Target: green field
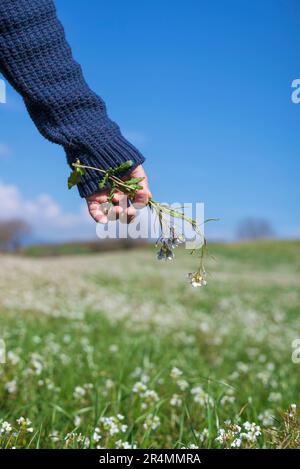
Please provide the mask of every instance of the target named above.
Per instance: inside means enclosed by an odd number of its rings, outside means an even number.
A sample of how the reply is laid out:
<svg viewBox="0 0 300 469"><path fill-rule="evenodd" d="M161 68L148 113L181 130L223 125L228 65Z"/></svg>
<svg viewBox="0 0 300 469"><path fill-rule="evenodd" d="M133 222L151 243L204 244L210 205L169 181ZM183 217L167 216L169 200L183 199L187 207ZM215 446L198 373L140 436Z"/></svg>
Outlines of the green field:
<svg viewBox="0 0 300 469"><path fill-rule="evenodd" d="M0 364L0 447L63 448L95 448L136 447L140 448L233 447L300 447L300 428L295 405L299 404L300 388L300 365L292 361L293 341L300 338L300 242L269 242L252 244L230 245L211 245L211 251L217 259L208 262L208 285L200 289L191 289L185 274L192 270L193 259L182 250L178 251L174 262L159 264L152 249L74 256L36 258L1 255L0 288L0 337L6 344L6 364Z"/></svg>

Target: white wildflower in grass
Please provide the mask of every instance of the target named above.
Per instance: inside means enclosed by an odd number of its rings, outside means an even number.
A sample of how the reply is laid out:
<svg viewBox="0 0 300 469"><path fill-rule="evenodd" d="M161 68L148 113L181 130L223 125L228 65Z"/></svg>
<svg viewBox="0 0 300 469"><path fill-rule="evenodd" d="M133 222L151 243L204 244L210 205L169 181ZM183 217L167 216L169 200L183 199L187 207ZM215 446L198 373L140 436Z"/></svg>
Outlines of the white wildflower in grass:
<svg viewBox="0 0 300 469"><path fill-rule="evenodd" d="M174 407L181 407L182 403L182 399L177 395L179 394L173 394L173 395L170 400L170 405Z"/></svg>
<svg viewBox="0 0 300 469"><path fill-rule="evenodd" d="M173 367L170 373L171 378L175 380L179 380L177 379L181 377L179 376L182 376L183 372L179 369L177 367Z"/></svg>
<svg viewBox="0 0 300 469"><path fill-rule="evenodd" d="M240 448L242 443L242 439L240 438L236 438L232 441L231 446L233 448Z"/></svg>
<svg viewBox="0 0 300 469"><path fill-rule="evenodd" d="M44 367L42 361L43 361L43 357L40 355L36 353L33 353L31 357L31 364L36 375L40 375L42 372Z"/></svg>
<svg viewBox="0 0 300 469"><path fill-rule="evenodd" d="M296 417L297 413L297 405L294 403L293 402L290 406L288 413L288 415L291 419L292 418Z"/></svg>
<svg viewBox="0 0 300 469"><path fill-rule="evenodd" d="M64 439L65 441L65 447L68 448L79 448L88 449L90 446L90 439L81 433L73 432L71 432L66 435Z"/></svg>
<svg viewBox="0 0 300 469"><path fill-rule="evenodd" d="M16 353L13 351L8 351L6 356L7 358L7 362L8 362L12 365L17 365L20 361L20 356Z"/></svg>
<svg viewBox="0 0 300 469"><path fill-rule="evenodd" d="M84 384L84 389L86 389L88 391L93 389L94 385L91 383L88 383Z"/></svg>
<svg viewBox="0 0 300 469"><path fill-rule="evenodd" d="M191 443L186 446L184 446L180 449L199 449L199 446L198 446L193 443Z"/></svg>
<svg viewBox="0 0 300 469"><path fill-rule="evenodd" d="M148 414L144 422L143 427L146 430L152 430L154 431L158 429L161 423L160 420L159 416L151 414Z"/></svg>
<svg viewBox="0 0 300 469"><path fill-rule="evenodd" d="M42 340L40 336L35 335L32 339L33 343L38 345L39 344L43 341Z"/></svg>
<svg viewBox="0 0 300 469"><path fill-rule="evenodd" d="M275 416L272 410L268 409L266 409L258 415L258 419L264 427L268 427L274 425L275 421Z"/></svg>
<svg viewBox="0 0 300 469"><path fill-rule="evenodd" d="M282 399L282 394L279 392L271 392L268 397L268 401L273 402L280 402Z"/></svg>
<svg viewBox="0 0 300 469"><path fill-rule="evenodd" d="M249 365L243 362L239 361L238 363L237 361L237 367L238 371L244 373L248 373L249 369Z"/></svg>
<svg viewBox="0 0 300 469"><path fill-rule="evenodd" d="M247 432L241 432L241 437L245 439L250 442L252 442L254 443L261 434L261 427L255 423L245 422L243 425L245 431Z"/></svg>
<svg viewBox="0 0 300 469"><path fill-rule="evenodd" d="M200 443L204 443L208 438L209 436L209 432L208 428L204 428L201 432L195 432L196 436Z"/></svg>
<svg viewBox="0 0 300 469"><path fill-rule="evenodd" d="M244 447L246 448L254 446L258 439L261 435L261 427L255 423L245 422L240 425L231 423L230 421L224 422L225 428L221 428L218 430L218 434L215 441L225 448L237 448Z"/></svg>
<svg viewBox="0 0 300 469"><path fill-rule="evenodd" d="M140 396L143 401L141 405L141 408L144 410L152 406L157 402L159 401L159 397L156 391L150 389L146 389Z"/></svg>
<svg viewBox="0 0 300 469"><path fill-rule="evenodd" d="M131 377L136 378L138 378L143 373L143 369L140 367L136 367L131 374Z"/></svg>
<svg viewBox="0 0 300 469"><path fill-rule="evenodd" d="M143 373L140 378L140 381L145 384L146 384L150 381L150 377L147 374Z"/></svg>
<svg viewBox="0 0 300 469"><path fill-rule="evenodd" d="M230 388L226 391L228 392L224 395L222 397L220 400L220 405L223 406L234 404L235 400L236 400L234 394L233 396L234 391Z"/></svg>
<svg viewBox="0 0 300 469"><path fill-rule="evenodd" d="M21 429L27 431L25 432L32 433L33 431L32 423L29 418L25 418L21 416L21 417L16 420L18 425L19 425Z"/></svg>
<svg viewBox="0 0 300 469"><path fill-rule="evenodd" d="M116 440L115 447L118 449L137 449L137 445L135 444L130 443L126 441L124 443L122 440L118 440L117 442Z"/></svg>
<svg viewBox="0 0 300 469"><path fill-rule="evenodd" d="M16 393L18 388L17 387L17 382L14 378L14 380L7 382L4 387L6 391L10 394L14 394Z"/></svg>
<svg viewBox="0 0 300 469"><path fill-rule="evenodd" d="M147 390L147 386L142 382L140 381L135 383L132 390L134 394L135 393L140 395L142 394Z"/></svg>
<svg viewBox="0 0 300 469"><path fill-rule="evenodd" d="M60 439L59 432L56 430L54 430L50 433L49 438L50 438L52 442L56 442L60 441Z"/></svg>
<svg viewBox="0 0 300 469"><path fill-rule="evenodd" d="M94 442L98 443L100 440L102 438L100 432L101 434L100 428L96 427L94 431L93 436L92 438Z"/></svg>
<svg viewBox="0 0 300 469"><path fill-rule="evenodd" d="M100 420L100 425L103 431L107 433L111 436L113 436L120 433L124 433L126 432L128 427L126 424L122 423L124 419L124 416L120 414L116 415L118 416L106 417L101 417Z"/></svg>
<svg viewBox="0 0 300 469"><path fill-rule="evenodd" d="M115 384L113 380L109 379L108 378L105 382L105 387L108 391L109 390L113 388Z"/></svg>
<svg viewBox="0 0 300 469"><path fill-rule="evenodd" d="M117 353L119 350L119 346L115 344L111 344L109 347L109 351L112 353Z"/></svg>
<svg viewBox="0 0 300 469"><path fill-rule="evenodd" d="M69 334L65 334L63 337L63 341L65 344L69 344L71 341L71 336Z"/></svg>
<svg viewBox="0 0 300 469"><path fill-rule="evenodd" d="M76 386L73 392L73 397L78 400L84 398L86 394L86 390L85 388L80 386Z"/></svg>
<svg viewBox="0 0 300 469"><path fill-rule="evenodd" d="M81 417L78 415L77 414L74 418L74 425L77 427L79 427L81 423Z"/></svg>
<svg viewBox="0 0 300 469"><path fill-rule="evenodd" d="M6 421L0 421L0 435L9 435L12 431L12 427L10 423Z"/></svg>
<svg viewBox="0 0 300 469"><path fill-rule="evenodd" d="M187 381L183 379L178 379L176 383L179 388L182 391L186 391L184 390L188 389L189 385Z"/></svg>
<svg viewBox="0 0 300 469"><path fill-rule="evenodd" d="M209 396L209 394L205 392L201 386L197 386L191 389L191 394L193 395L194 401L200 405L201 406L210 405L208 406L213 406L214 402L211 396Z"/></svg>

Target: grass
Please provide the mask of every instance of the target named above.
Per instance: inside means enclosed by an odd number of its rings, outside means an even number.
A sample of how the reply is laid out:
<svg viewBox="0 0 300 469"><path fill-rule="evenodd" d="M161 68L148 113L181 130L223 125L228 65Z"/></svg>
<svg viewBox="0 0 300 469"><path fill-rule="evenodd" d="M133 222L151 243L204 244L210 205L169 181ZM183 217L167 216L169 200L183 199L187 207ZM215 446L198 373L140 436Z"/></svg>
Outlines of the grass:
<svg viewBox="0 0 300 469"><path fill-rule="evenodd" d="M179 249L173 263L158 263L150 249L102 254L33 259L10 256L1 256L0 291L0 336L6 344L6 363L0 366L0 441L2 447L60 448L101 447L110 448L135 446L139 448L228 447L272 448L299 447L300 429L296 409L300 393L299 364L292 362L293 341L300 338L298 306L300 302L300 242L269 242L234 245L214 245L210 248L217 259L209 263L208 287L192 290L185 277L192 268L193 258ZM16 421L22 415L26 420Z"/></svg>

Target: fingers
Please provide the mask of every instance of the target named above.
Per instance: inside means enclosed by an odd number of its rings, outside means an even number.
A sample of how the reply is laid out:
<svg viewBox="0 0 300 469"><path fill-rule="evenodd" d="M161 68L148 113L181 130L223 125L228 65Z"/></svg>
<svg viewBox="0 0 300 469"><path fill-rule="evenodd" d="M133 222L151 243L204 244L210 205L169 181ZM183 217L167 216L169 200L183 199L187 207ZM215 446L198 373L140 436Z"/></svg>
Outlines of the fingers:
<svg viewBox="0 0 300 469"><path fill-rule="evenodd" d="M95 201L93 202L89 202L88 200L88 209L91 216L96 222L100 223L105 224L108 222L107 209L104 208L104 204L99 204L99 203Z"/></svg>
<svg viewBox="0 0 300 469"><path fill-rule="evenodd" d="M136 205L140 208L148 204L150 198L152 198L152 195L149 189L148 179L143 167L139 164L130 174L129 178L143 177L143 179L139 184L142 188L143 189L137 191L134 199L133 202Z"/></svg>
<svg viewBox="0 0 300 469"><path fill-rule="evenodd" d="M123 223L131 223L134 219L136 215L136 209L132 206L128 206L128 199L126 195L121 193L117 197L113 199L113 203L118 203L118 205L111 206L108 202L108 194L96 194L87 199L87 201L89 212L92 217L97 223L106 224L110 221L114 221L118 219Z"/></svg>
<svg viewBox="0 0 300 469"><path fill-rule="evenodd" d="M109 221L114 221L118 219L123 223L131 223L134 219L136 215L136 208L141 208L148 204L150 198L152 198L152 195L149 189L147 176L142 166L140 165L134 169L126 179L141 177L144 179L138 184L143 188L137 191L133 201L133 205L128 205L128 197L123 192L119 191L115 192L111 202L112 204L108 202L108 198L109 192L106 190L99 192L87 198L87 203L90 214L95 221L102 224L106 224Z"/></svg>

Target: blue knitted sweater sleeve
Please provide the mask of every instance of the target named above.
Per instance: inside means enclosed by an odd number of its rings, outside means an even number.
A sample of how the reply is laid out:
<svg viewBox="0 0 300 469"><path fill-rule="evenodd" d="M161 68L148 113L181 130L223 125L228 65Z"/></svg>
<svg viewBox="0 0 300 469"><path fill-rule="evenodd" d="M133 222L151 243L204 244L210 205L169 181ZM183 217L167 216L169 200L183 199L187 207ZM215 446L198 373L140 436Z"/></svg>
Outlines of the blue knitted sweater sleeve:
<svg viewBox="0 0 300 469"><path fill-rule="evenodd" d="M137 149L123 137L117 124L109 119L104 101L90 89L85 81L79 64L74 60L69 46L66 40L63 28L56 15L55 7L52 0L0 0L0 70L7 79L23 97L30 116L43 136L55 143L62 145L66 152L67 160L70 165L78 158L84 164L105 169L116 166L128 160L133 160L134 166L143 163L144 159ZM98 191L99 173L88 171L79 187L80 196L86 197Z"/></svg>

